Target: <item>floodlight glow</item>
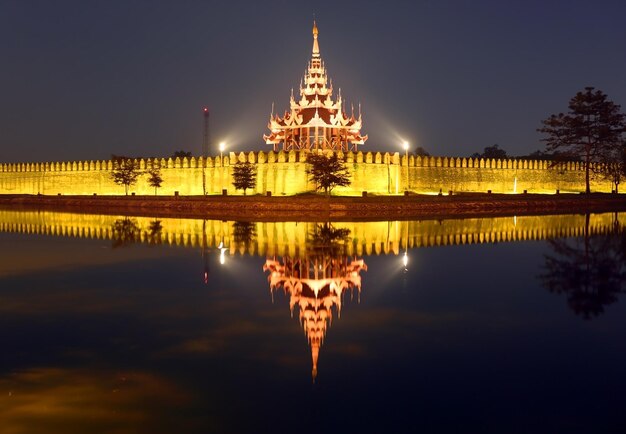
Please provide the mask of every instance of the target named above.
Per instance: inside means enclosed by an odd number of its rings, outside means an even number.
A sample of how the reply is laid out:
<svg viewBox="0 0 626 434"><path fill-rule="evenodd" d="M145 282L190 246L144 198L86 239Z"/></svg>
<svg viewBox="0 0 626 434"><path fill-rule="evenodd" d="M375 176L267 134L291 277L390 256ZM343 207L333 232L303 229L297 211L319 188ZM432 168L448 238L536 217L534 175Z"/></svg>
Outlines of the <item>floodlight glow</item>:
<svg viewBox="0 0 626 434"><path fill-rule="evenodd" d="M226 146L224 142L220 142L219 146L220 152L223 152L225 150L225 146Z"/></svg>
<svg viewBox="0 0 626 434"><path fill-rule="evenodd" d="M403 148L404 150L408 150L409 148L409 143L406 141L404 141L403 144Z"/></svg>

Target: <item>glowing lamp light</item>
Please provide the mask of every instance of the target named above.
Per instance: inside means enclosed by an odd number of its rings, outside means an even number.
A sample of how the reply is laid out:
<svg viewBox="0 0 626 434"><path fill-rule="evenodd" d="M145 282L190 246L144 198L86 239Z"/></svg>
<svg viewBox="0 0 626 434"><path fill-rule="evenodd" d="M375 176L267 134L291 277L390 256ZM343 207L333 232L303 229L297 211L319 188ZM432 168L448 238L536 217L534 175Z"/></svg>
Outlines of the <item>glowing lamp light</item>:
<svg viewBox="0 0 626 434"><path fill-rule="evenodd" d="M409 143L406 141L404 141L402 145L404 150L407 151L408 151L409 147Z"/></svg>
<svg viewBox="0 0 626 434"><path fill-rule="evenodd" d="M224 245L222 240L218 246L219 251L220 249L220 257L219 259L220 265L224 265L225 263L225 253L227 249Z"/></svg>
<svg viewBox="0 0 626 434"><path fill-rule="evenodd" d="M405 252L403 256L403 257L402 261L405 268L406 268L408 264L408 260L409 260L407 252Z"/></svg>
<svg viewBox="0 0 626 434"><path fill-rule="evenodd" d="M224 152L225 148L225 146L226 146L224 142L220 142L219 147L220 152Z"/></svg>

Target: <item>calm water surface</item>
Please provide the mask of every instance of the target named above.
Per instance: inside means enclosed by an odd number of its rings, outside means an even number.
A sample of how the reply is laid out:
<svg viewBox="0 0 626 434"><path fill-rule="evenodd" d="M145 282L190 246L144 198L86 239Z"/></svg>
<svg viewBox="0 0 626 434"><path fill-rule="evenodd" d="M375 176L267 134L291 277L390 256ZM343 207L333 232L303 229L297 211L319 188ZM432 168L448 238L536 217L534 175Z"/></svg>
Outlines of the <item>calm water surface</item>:
<svg viewBox="0 0 626 434"><path fill-rule="evenodd" d="M537 217L443 221L314 224L221 222L7 212L0 214L0 433L194 433L335 432L626 433L626 310L624 297L626 244L625 215Z"/></svg>

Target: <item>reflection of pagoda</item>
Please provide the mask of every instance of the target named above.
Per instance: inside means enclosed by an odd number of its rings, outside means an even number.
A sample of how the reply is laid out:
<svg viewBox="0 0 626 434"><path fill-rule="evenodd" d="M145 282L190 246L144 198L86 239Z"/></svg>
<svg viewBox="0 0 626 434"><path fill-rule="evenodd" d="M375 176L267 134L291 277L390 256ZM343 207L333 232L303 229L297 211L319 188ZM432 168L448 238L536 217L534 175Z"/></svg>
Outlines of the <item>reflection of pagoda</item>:
<svg viewBox="0 0 626 434"><path fill-rule="evenodd" d="M358 120L354 115L353 110L350 118L345 114L342 108L341 88L336 101L332 101L332 79L328 88L328 80L324 63L321 59L318 42L318 30L314 22L313 31L313 42L312 57L304 76L304 86L301 80L300 89L300 99L296 102L292 89L290 101L290 112L286 112L282 118L272 114L268 126L271 134L263 136L266 144L273 144L276 152L281 142L284 150L319 149L327 149L339 151L357 150L357 145L362 145L367 139L367 135L361 136L362 119L359 106Z"/></svg>
<svg viewBox="0 0 626 434"><path fill-rule="evenodd" d="M263 269L270 272L268 279L271 291L281 288L290 295L290 309L293 316L294 306L298 306L300 320L311 347L312 357L312 374L314 381L317 374L317 363L320 349L328 326L332 321L332 308L336 305L337 312L340 317L342 302L342 295L345 290L356 288L360 294L361 282L360 270L367 270L367 266L362 259L349 261L347 257L340 257L334 258L319 256L296 258L284 257L282 263L275 259L267 259Z"/></svg>

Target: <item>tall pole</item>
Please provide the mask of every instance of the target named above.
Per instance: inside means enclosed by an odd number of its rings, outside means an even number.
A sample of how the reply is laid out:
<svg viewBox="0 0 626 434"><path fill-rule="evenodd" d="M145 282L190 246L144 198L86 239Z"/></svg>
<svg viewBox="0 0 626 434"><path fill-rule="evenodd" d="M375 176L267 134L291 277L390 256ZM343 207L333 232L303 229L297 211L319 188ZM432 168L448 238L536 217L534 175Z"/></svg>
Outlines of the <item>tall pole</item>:
<svg viewBox="0 0 626 434"><path fill-rule="evenodd" d="M206 160L208 156L209 142L209 109L206 107L203 108L204 122L204 129L202 151L202 161L203 159L202 168L202 175L203 195L207 195L206 186Z"/></svg>
<svg viewBox="0 0 626 434"><path fill-rule="evenodd" d="M223 176L224 172L223 157L223 153L225 149L225 144L224 142L220 142L219 146L220 154L220 183L221 187L219 188L223 191Z"/></svg>
<svg viewBox="0 0 626 434"><path fill-rule="evenodd" d="M407 169L406 168L407 182L407 192L410 188L409 169L409 159L408 157L409 143L405 141L404 143L403 141L403 146L405 150L406 163Z"/></svg>

